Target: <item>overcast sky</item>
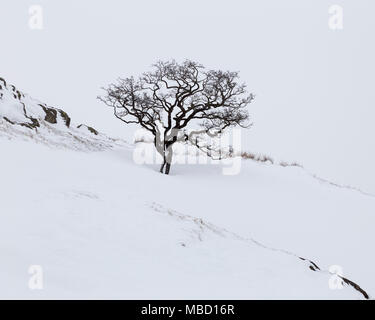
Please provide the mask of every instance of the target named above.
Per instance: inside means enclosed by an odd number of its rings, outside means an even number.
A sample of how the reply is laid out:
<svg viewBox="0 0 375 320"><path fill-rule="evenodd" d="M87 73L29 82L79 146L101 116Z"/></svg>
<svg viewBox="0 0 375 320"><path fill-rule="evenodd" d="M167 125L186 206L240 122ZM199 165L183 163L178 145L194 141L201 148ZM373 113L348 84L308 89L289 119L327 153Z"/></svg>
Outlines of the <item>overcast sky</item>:
<svg viewBox="0 0 375 320"><path fill-rule="evenodd" d="M130 139L134 128L127 128L112 116L111 111L95 99L101 88L120 76L139 75L157 60L174 58L180 61L187 58L198 61L207 67L240 71L240 76L257 98L249 108L254 124L253 128L243 133L243 149L266 153L287 160L296 160L312 171L339 182L353 184L375 193L374 103L375 51L374 41L375 29L375 5L373 0L342 1L314 0L181 1L49 0L0 0L0 75L23 91L49 104L66 110L75 121L89 124L104 132ZM343 30L331 30L328 25L329 7L335 4L343 6ZM29 29L29 6L37 4L43 7L43 30Z"/></svg>

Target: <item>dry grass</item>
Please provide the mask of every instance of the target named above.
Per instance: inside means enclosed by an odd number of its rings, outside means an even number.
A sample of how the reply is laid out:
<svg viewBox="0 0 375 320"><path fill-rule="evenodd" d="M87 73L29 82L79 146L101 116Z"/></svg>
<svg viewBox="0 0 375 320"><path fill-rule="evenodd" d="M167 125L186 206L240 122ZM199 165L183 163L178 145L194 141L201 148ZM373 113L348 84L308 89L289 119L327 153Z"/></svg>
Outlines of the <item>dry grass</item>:
<svg viewBox="0 0 375 320"><path fill-rule="evenodd" d="M245 159L249 159L255 161L264 163L268 162L272 164L274 164L274 160L270 156L264 155L257 155L253 153L247 152L242 152L241 155L242 158Z"/></svg>
<svg viewBox="0 0 375 320"><path fill-rule="evenodd" d="M285 167L298 167L302 168L303 166L300 164L296 162L292 162L290 163L283 161L282 160L279 164L280 166Z"/></svg>
<svg viewBox="0 0 375 320"><path fill-rule="evenodd" d="M271 157L267 155L257 154L249 152L243 152L242 151L241 156L244 159L248 159L259 162L264 163L269 163L279 165L283 167L298 167L302 168L304 167L300 164L296 162L290 162L282 161L278 163L275 163L274 159Z"/></svg>

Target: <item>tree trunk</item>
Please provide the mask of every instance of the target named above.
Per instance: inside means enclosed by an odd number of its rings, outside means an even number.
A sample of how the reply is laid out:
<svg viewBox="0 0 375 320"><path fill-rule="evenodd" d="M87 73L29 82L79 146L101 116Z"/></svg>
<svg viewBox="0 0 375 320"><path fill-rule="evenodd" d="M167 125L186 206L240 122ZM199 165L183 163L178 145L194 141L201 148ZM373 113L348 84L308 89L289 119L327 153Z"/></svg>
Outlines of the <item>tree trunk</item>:
<svg viewBox="0 0 375 320"><path fill-rule="evenodd" d="M164 142L163 148L157 148L158 152L162 155L163 159L163 162L160 168L160 173L164 173L168 175L170 171L171 163L172 163L173 151L172 146L174 142L170 143L166 143ZM156 143L156 139L155 141L155 145L156 147L158 146ZM165 171L164 169L165 167Z"/></svg>
<svg viewBox="0 0 375 320"><path fill-rule="evenodd" d="M163 162L160 169L160 173L163 173L168 175L170 171L172 160L172 150L170 149L165 152ZM164 169L165 167L165 171Z"/></svg>
<svg viewBox="0 0 375 320"><path fill-rule="evenodd" d="M166 163L165 158L162 164L160 169L160 173L163 173L164 167Z"/></svg>
<svg viewBox="0 0 375 320"><path fill-rule="evenodd" d="M172 163L173 151L172 147L173 143L170 143L166 149L165 154L165 161L166 165L165 174L169 175L171 165Z"/></svg>
<svg viewBox="0 0 375 320"><path fill-rule="evenodd" d="M166 166L165 174L169 175L167 174L169 174L171 164L169 163L167 163Z"/></svg>
<svg viewBox="0 0 375 320"><path fill-rule="evenodd" d="M170 171L171 163L170 163L165 160L164 160L163 164L162 164L160 169L160 173L164 173L164 174L168 175ZM165 170L164 172L164 168L165 166Z"/></svg>

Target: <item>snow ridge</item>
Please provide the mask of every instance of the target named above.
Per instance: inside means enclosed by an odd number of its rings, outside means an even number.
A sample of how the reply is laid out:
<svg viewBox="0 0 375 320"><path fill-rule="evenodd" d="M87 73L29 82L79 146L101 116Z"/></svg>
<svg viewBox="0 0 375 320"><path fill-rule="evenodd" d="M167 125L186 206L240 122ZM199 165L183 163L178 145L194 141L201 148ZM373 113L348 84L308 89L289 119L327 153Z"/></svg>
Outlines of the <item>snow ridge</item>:
<svg viewBox="0 0 375 320"><path fill-rule="evenodd" d="M155 212L166 214L181 221L189 222L196 227L192 229L192 233L197 237L199 241L203 241L204 235L206 232L210 232L220 237L228 238L232 238L240 241L249 243L263 248L269 250L289 255L307 263L308 268L313 271L332 276L335 275L342 279L342 284L346 284L362 294L365 299L370 299L369 294L354 282L342 276L333 273L328 270L322 270L316 263L309 259L300 256L287 250L267 246L260 242L252 238L246 238L225 229L216 226L199 218L188 215L182 214L174 210L166 208L154 201L150 206Z"/></svg>

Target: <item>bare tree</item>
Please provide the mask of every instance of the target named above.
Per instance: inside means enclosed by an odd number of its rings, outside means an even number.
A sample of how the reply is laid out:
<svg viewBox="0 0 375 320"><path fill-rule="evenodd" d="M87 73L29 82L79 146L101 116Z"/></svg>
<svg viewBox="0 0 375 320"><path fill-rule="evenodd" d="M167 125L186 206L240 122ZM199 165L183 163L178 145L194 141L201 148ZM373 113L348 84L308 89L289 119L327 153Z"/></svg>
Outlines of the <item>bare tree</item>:
<svg viewBox="0 0 375 320"><path fill-rule="evenodd" d="M116 83L111 84L105 89L105 95L98 98L108 106L112 108L116 117L127 124L138 124L153 134L155 148L163 158L163 163L160 169L162 173L169 174L173 154L172 145L178 141L186 141L194 144L196 135L206 134L213 136L220 134L225 129L232 126L248 127L249 116L245 107L254 99L254 94L247 94L245 84L238 83L238 72L214 70L207 70L200 64L187 60L180 64L174 61L158 62L153 65L153 70L145 73L137 79L133 77L127 78L119 78Z"/></svg>

